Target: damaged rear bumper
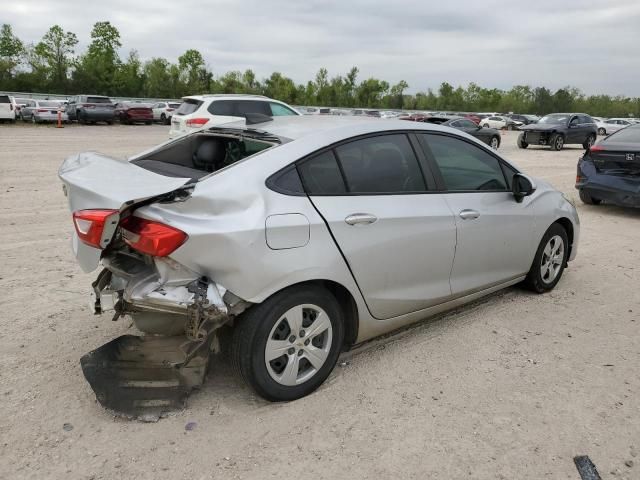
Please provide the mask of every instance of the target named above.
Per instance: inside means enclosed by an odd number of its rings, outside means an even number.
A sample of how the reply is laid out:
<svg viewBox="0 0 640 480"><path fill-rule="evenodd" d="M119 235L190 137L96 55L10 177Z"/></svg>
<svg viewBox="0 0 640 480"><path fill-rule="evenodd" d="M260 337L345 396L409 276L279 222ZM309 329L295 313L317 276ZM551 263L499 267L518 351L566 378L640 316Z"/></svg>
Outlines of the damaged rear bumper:
<svg viewBox="0 0 640 480"><path fill-rule="evenodd" d="M104 407L124 415L138 417L145 415L157 416L168 411L182 408L190 391L203 384L216 331L249 305L209 279L198 275L168 258L151 258L124 251L112 253L102 259L104 269L93 284L95 313L113 313L113 321L128 314L140 330L148 334L144 336L124 335L81 357L82 369L98 400Z"/></svg>
<svg viewBox="0 0 640 480"><path fill-rule="evenodd" d="M586 162L581 160L578 165L578 170L577 179L575 187L579 190L585 190L594 198L619 206L640 208L640 176L634 175L618 175L599 173L592 162Z"/></svg>

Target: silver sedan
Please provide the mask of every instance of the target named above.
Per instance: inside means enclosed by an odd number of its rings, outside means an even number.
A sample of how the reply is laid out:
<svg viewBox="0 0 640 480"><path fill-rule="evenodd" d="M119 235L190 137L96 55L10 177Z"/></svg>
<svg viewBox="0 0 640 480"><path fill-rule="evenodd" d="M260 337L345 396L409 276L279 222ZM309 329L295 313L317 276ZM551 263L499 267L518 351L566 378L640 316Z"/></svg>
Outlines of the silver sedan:
<svg viewBox="0 0 640 480"><path fill-rule="evenodd" d="M86 272L104 267L93 285L95 310L117 318L129 315L145 336L124 339L154 357L171 356L174 374L171 385L180 391L171 400L183 401L183 393L203 380L209 351L227 351L243 378L264 398L275 401L293 400L313 392L331 374L341 350L520 282L539 294L553 289L577 251L580 224L574 206L549 184L529 177L499 153L459 130L417 122L326 116L267 117L248 114L246 121L202 130L170 141L125 161L87 152L67 159L59 171L74 219L73 250ZM134 361L108 364L125 350L109 344L109 352L98 350L83 358L83 369L103 405L126 411L136 410L123 399L136 385L148 402L150 386L161 378L167 391L166 377L144 369L148 383L125 370L137 368ZM126 392L104 378L113 378L115 365L128 388ZM204 366L191 376L194 359ZM182 353L167 353L174 341Z"/></svg>

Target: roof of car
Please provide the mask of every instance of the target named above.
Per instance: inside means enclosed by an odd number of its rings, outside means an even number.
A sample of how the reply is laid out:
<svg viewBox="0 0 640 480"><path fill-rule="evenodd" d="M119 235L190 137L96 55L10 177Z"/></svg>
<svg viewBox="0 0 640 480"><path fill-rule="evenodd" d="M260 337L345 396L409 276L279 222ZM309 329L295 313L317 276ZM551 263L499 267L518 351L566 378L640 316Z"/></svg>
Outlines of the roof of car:
<svg viewBox="0 0 640 480"><path fill-rule="evenodd" d="M363 133L382 131L405 130L422 130L451 131L449 127L442 127L438 125L394 119L381 119L376 117L360 116L342 116L305 115L301 116L278 116L267 122L246 126L245 121L233 122L218 126L217 128L224 128L243 129L247 128L262 131L280 137L292 140L296 140L310 135L343 129L347 130L351 127L358 127L357 130Z"/></svg>
<svg viewBox="0 0 640 480"><path fill-rule="evenodd" d="M242 94L204 94L202 95L190 95L183 97L183 99L187 98L200 100L207 99L245 99L268 100L274 100L264 95Z"/></svg>

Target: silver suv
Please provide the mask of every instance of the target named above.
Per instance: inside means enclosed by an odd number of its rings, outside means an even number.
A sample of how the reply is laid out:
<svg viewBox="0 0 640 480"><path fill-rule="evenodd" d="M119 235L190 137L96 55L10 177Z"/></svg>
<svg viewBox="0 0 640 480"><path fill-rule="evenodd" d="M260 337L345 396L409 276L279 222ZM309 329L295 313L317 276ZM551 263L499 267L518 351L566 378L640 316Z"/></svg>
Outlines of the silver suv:
<svg viewBox="0 0 640 480"><path fill-rule="evenodd" d="M81 124L94 123L100 121L105 122L110 125L113 123L115 115L114 110L115 106L109 97L96 95L78 95L70 98L66 107L66 112L70 121L76 120Z"/></svg>

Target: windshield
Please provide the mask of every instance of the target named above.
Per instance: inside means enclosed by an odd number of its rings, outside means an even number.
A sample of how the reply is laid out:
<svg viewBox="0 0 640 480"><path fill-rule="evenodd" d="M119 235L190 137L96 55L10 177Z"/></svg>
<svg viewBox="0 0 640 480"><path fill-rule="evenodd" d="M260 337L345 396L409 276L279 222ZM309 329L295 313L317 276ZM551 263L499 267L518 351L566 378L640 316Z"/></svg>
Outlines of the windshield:
<svg viewBox="0 0 640 480"><path fill-rule="evenodd" d="M51 101L41 101L37 104L41 107L58 107L61 105L57 102Z"/></svg>
<svg viewBox="0 0 640 480"><path fill-rule="evenodd" d="M188 99L184 99L183 103L181 104L176 112L176 115L188 115L194 113L201 106L203 102L198 100L192 99L186 98Z"/></svg>
<svg viewBox="0 0 640 480"><path fill-rule="evenodd" d="M111 103L111 100L107 97L87 97L87 102L90 103Z"/></svg>
<svg viewBox="0 0 640 480"><path fill-rule="evenodd" d="M538 121L539 124L563 124L567 123L569 119L569 115L565 114L550 114L552 115L547 115Z"/></svg>

